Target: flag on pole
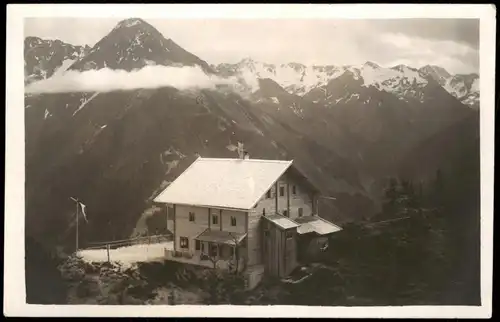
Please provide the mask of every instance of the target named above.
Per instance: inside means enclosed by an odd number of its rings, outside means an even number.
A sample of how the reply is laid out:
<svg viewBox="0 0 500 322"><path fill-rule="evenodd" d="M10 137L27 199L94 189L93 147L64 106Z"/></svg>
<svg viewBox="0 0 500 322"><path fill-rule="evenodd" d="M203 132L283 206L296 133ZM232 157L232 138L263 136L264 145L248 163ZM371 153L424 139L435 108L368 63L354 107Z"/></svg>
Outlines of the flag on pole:
<svg viewBox="0 0 500 322"><path fill-rule="evenodd" d="M81 207L82 213L86 222L88 223L87 217L85 211L86 205L82 204L84 203L79 202L79 203Z"/></svg>

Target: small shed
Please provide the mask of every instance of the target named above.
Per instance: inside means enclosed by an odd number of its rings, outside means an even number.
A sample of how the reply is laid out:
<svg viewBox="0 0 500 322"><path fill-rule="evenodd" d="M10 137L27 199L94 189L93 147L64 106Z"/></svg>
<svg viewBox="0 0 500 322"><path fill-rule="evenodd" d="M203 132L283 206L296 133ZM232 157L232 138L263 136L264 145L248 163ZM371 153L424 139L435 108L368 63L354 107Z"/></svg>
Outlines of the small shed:
<svg viewBox="0 0 500 322"><path fill-rule="evenodd" d="M328 243L328 239L332 234L342 230L342 228L318 216L307 216L296 218L295 222L300 225L297 229L298 239L297 237L298 259L301 262L306 262L315 259L321 251L329 247Z"/></svg>
<svg viewBox="0 0 500 322"><path fill-rule="evenodd" d="M262 253L266 271L271 276L283 277L287 276L298 266L297 257L297 228L299 225L294 221L284 216L275 213L274 215L264 216L263 227L263 251Z"/></svg>

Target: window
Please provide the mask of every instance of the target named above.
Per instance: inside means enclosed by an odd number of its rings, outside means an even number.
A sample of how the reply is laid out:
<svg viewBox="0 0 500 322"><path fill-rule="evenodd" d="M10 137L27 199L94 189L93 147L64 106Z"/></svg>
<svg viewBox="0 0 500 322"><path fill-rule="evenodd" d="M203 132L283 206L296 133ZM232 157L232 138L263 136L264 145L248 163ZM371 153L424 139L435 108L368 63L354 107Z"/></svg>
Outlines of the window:
<svg viewBox="0 0 500 322"><path fill-rule="evenodd" d="M189 239L186 237L180 237L180 247L186 249L190 248L189 247Z"/></svg>
<svg viewBox="0 0 500 322"><path fill-rule="evenodd" d="M269 231L267 230L265 230L264 234L267 239L269 236Z"/></svg>
<svg viewBox="0 0 500 322"><path fill-rule="evenodd" d="M266 213L266 209L264 207L262 210L262 213L265 217Z"/></svg>
<svg viewBox="0 0 500 322"><path fill-rule="evenodd" d="M200 250L201 246L201 242L198 240L196 240L195 243L195 250Z"/></svg>
<svg viewBox="0 0 500 322"><path fill-rule="evenodd" d="M269 190L268 192L267 190L266 197L268 199L272 198L271 197L271 190Z"/></svg>
<svg viewBox="0 0 500 322"><path fill-rule="evenodd" d="M288 217L288 211L287 210L283 210L283 215L287 217Z"/></svg>
<svg viewBox="0 0 500 322"><path fill-rule="evenodd" d="M280 187L279 190L279 192L280 196L284 196L284 187Z"/></svg>
<svg viewBox="0 0 500 322"><path fill-rule="evenodd" d="M303 216L303 208L298 208L298 215L299 217Z"/></svg>
<svg viewBox="0 0 500 322"><path fill-rule="evenodd" d="M286 239L290 239L293 238L293 231L286 231Z"/></svg>
<svg viewBox="0 0 500 322"><path fill-rule="evenodd" d="M231 216L231 226L236 226L236 217L235 216Z"/></svg>
<svg viewBox="0 0 500 322"><path fill-rule="evenodd" d="M195 213L193 212L189 212L189 220L190 222L194 222L195 220Z"/></svg>
<svg viewBox="0 0 500 322"><path fill-rule="evenodd" d="M213 214L212 217L212 224L217 225L218 223L218 215Z"/></svg>
<svg viewBox="0 0 500 322"><path fill-rule="evenodd" d="M292 187L292 194L295 195L296 193L296 187L294 184Z"/></svg>

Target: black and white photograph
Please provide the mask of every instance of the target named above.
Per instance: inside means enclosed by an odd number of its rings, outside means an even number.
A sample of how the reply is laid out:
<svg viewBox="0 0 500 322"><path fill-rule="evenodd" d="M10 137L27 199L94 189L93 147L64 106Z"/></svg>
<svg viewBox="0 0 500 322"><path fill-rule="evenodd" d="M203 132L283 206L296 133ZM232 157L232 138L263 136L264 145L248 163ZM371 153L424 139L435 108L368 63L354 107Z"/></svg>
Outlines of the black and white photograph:
<svg viewBox="0 0 500 322"><path fill-rule="evenodd" d="M88 316L149 316L272 316L271 310L283 316L315 316L324 308L323 317L383 317L392 308L415 307L391 317L408 317L445 314L460 318L458 309L471 310L466 317L491 317L493 215L495 7L487 5L445 5L414 5L414 10L403 5L213 5L32 5L9 6L7 30L7 71L6 136L5 281L4 298L18 291L11 315L24 315L34 306L32 315ZM410 16L434 10L434 16ZM24 61L24 73L21 77L21 54Z"/></svg>

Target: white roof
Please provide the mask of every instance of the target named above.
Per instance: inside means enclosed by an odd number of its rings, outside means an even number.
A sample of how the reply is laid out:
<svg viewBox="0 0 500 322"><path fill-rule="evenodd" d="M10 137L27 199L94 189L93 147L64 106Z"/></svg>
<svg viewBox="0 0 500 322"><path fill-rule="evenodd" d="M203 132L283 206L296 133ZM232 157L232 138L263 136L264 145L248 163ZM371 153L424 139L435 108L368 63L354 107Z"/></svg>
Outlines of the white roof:
<svg viewBox="0 0 500 322"><path fill-rule="evenodd" d="M181 204L206 207L238 209L243 210L250 210L291 165L292 161L248 159L237 159L205 158L200 157L191 164L178 178L156 197L154 201L160 203Z"/></svg>
<svg viewBox="0 0 500 322"><path fill-rule="evenodd" d="M264 217L280 227L284 229L288 229L297 227L300 225L298 224L292 220L284 216L277 214L273 215L264 216Z"/></svg>
<svg viewBox="0 0 500 322"><path fill-rule="evenodd" d="M319 235L324 235L336 232L342 230L340 227L318 216L310 216L303 219L303 223L300 222L301 217L295 220L301 225L297 229L298 234L305 234L313 232L317 233Z"/></svg>

